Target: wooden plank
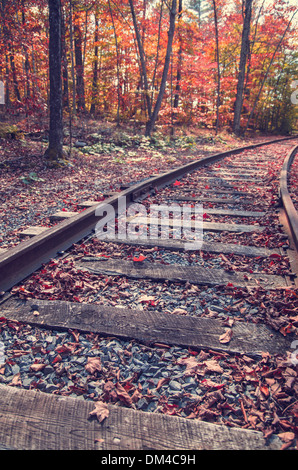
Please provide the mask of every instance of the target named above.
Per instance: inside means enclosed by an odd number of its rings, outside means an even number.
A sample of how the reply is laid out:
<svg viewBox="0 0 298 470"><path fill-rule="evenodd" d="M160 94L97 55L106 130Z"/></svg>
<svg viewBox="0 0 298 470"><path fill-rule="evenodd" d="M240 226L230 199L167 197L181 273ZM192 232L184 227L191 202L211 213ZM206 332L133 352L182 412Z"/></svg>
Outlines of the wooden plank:
<svg viewBox="0 0 298 470"><path fill-rule="evenodd" d="M208 202L222 204L241 205L256 205L256 201L254 198L248 199L243 199L219 198L215 198L206 196L202 197L198 196L199 197L176 197L172 196L174 197L169 198L170 200L180 202L178 201L199 202L197 203L204 202ZM262 201L262 206L264 205L264 201ZM257 204L259 203L258 201Z"/></svg>
<svg viewBox="0 0 298 470"><path fill-rule="evenodd" d="M115 276L120 275L137 279L166 280L174 282L188 282L201 285L223 285L232 284L238 287L254 286L255 287L259 285L267 289L272 289L278 287L286 287L286 280L281 276L270 275L258 273L259 274L252 274L236 271L228 272L222 269L207 269L201 266L189 266L167 265L159 263L135 263L132 261L116 260L104 258L101 260L98 258L84 258L76 262L77 266L99 274L111 275Z"/></svg>
<svg viewBox="0 0 298 470"><path fill-rule="evenodd" d="M10 299L1 306L1 315L9 319L54 329L72 329L128 339L134 339L147 344L163 343L171 345L178 345L186 348L205 349L211 349L236 354L245 354L259 359L264 351L274 354L284 353L291 350L291 338L287 338L263 324L235 322L232 329L233 335L231 340L228 344L220 343L219 337L226 332L226 327L220 319L194 316L159 313L155 311L145 311L136 309L113 307L105 305L60 301L49 301L34 299L28 300ZM33 315L35 311L39 311L39 315Z"/></svg>
<svg viewBox="0 0 298 470"><path fill-rule="evenodd" d="M31 237L33 237L40 234L46 232L44 231L48 230L48 227L35 226L31 226L19 233L20 238L24 238L28 236Z"/></svg>
<svg viewBox="0 0 298 470"><path fill-rule="evenodd" d="M239 172L234 172L227 169L221 168L217 168L213 170L212 171L212 176L222 175L225 176L235 176L252 177L256 175L259 176L266 176L266 175L263 170L253 170L243 169L241 168Z"/></svg>
<svg viewBox="0 0 298 470"><path fill-rule="evenodd" d="M103 201L95 201L91 200L87 200L77 204L78 209L79 208L83 208L81 209L92 207L100 204Z"/></svg>
<svg viewBox="0 0 298 470"><path fill-rule="evenodd" d="M130 451L129 455L138 461L145 458L146 453L150 454L150 450L191 450L193 455L198 450L279 450L282 444L278 436L274 435L267 441L261 432L237 428L230 428L223 425L188 419L157 413L148 413L108 404L109 416L101 423L94 417L88 416L95 408L95 402L30 390L25 391L18 388L0 384L0 403L1 415L0 444L1 448L21 450L123 450ZM104 463L103 458L109 455L99 453L97 459L99 464ZM130 454L134 450L144 450L145 454Z"/></svg>
<svg viewBox="0 0 298 470"><path fill-rule="evenodd" d="M203 241L200 251L215 253L232 254L251 257L267 257L273 254L276 254L280 255L280 252L277 248L276 250L245 245L231 244L227 244L212 242L207 242ZM148 247L156 247L168 250L185 251L185 242L182 240L169 239L169 240L160 238L156 239L152 238L144 239L141 238L134 240L128 238L126 239L110 238L102 241L108 243L113 243L124 244Z"/></svg>
<svg viewBox="0 0 298 470"><path fill-rule="evenodd" d="M259 178L249 177L226 177L225 175L221 176L219 175L217 176L196 176L196 179L201 181L202 180L211 181L209 182L219 181L221 184L226 182L229 186L231 182L234 183L238 183L248 182L259 183L263 181L263 180Z"/></svg>
<svg viewBox="0 0 298 470"><path fill-rule="evenodd" d="M233 217L251 217L256 218L263 217L267 214L265 212L249 211L241 211L225 209L221 209L203 208L203 212L207 214L223 215L227 215Z"/></svg>
<svg viewBox="0 0 298 470"><path fill-rule="evenodd" d="M181 219L175 219L151 217L135 217L127 218L127 222L132 222L138 225L146 225L155 226L157 225L162 226L166 226L174 228L180 227L183 223L183 228L195 229L196 226L194 220L189 224L186 222L181 221ZM260 232L266 229L258 225L236 224L219 223L207 222L204 219L203 224L203 230L205 231L220 232L218 231L241 232Z"/></svg>
<svg viewBox="0 0 298 470"><path fill-rule="evenodd" d="M204 190L204 188L198 190L197 186L191 189L187 189L181 190L179 187L179 193L180 191L179 197L186 197L187 193L195 193L202 192L207 193L226 194L230 196L252 196L252 192L240 191L231 191L231 189L218 188L214 189L211 186L208 190Z"/></svg>
<svg viewBox="0 0 298 470"><path fill-rule="evenodd" d="M65 211L58 211L50 216L50 220L53 221L55 221L64 220L72 217L78 215L78 213L77 212Z"/></svg>

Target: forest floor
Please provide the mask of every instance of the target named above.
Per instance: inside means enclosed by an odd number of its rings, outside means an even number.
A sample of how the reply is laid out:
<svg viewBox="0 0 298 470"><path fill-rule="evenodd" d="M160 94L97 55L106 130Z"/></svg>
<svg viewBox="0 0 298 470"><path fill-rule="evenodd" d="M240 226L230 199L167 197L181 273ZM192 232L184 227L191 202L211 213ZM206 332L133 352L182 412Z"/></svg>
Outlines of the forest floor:
<svg viewBox="0 0 298 470"><path fill-rule="evenodd" d="M19 243L19 233L30 225L51 226L49 216L58 210L77 210L77 204L85 200L102 200L104 194L121 190L123 185L136 182L195 160L215 153L274 138L278 136L256 135L244 138L237 138L225 130L216 135L213 130L178 129L174 138L162 130L155 132L151 139L145 137L143 129L125 126L118 127L112 123L97 121L89 119L80 119L72 124L72 144L70 148L69 128L65 125L65 150L67 161L65 165L56 169L47 167L43 156L47 146L47 132L39 126L19 123L16 128L12 123L6 122L0 125L0 248L8 248ZM1 134L1 126L11 132Z"/></svg>

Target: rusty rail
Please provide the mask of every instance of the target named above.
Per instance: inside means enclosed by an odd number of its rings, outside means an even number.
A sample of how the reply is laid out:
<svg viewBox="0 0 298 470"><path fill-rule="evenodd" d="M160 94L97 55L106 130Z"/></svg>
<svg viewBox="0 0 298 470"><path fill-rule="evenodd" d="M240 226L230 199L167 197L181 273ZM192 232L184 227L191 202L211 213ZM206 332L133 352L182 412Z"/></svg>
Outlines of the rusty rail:
<svg viewBox="0 0 298 470"><path fill-rule="evenodd" d="M292 236L295 247L298 253L298 213L294 205L289 192L288 187L288 181L290 169L296 154L298 153L298 146L296 146L287 156L284 161L280 176L280 196L282 204L284 208L287 219Z"/></svg>

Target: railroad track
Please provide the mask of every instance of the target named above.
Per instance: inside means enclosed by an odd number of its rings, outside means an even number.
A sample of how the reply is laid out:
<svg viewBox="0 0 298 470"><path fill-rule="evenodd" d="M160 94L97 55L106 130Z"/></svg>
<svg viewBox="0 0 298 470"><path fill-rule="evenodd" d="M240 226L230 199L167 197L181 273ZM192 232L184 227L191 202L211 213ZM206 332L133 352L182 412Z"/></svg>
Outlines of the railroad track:
<svg viewBox="0 0 298 470"><path fill-rule="evenodd" d="M297 256L298 240L297 213L293 207L287 185L287 175L297 150L294 137L250 146L211 156L130 186L102 202L86 201L82 203L83 213L55 213L52 228L30 227L22 234L27 240L0 254L1 324L6 363L0 367L1 412L0 449L53 449L154 450L239 449L274 449L295 447L297 372L293 351L297 327ZM284 163L277 176L275 164L282 159Z"/></svg>

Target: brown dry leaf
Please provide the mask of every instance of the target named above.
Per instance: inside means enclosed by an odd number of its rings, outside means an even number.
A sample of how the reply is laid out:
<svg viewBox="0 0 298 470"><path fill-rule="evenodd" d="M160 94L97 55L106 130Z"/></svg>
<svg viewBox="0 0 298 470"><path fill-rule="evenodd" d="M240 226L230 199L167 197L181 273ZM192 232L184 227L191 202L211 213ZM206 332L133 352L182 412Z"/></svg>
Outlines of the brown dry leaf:
<svg viewBox="0 0 298 470"><path fill-rule="evenodd" d="M10 385L16 385L16 386L20 385L21 386L22 384L21 379L20 375L21 376L20 372L16 374L13 377L11 383L10 381Z"/></svg>
<svg viewBox="0 0 298 470"><path fill-rule="evenodd" d="M295 434L292 432L286 432L278 434L278 436L282 441L286 443L290 442L295 439Z"/></svg>
<svg viewBox="0 0 298 470"><path fill-rule="evenodd" d="M156 300L156 297L152 296L150 296L143 294L145 295L141 295L138 300L139 302L143 302L152 301Z"/></svg>
<svg viewBox="0 0 298 470"><path fill-rule="evenodd" d="M30 366L30 370L32 370L34 372L38 372L44 369L46 365L41 363L35 363Z"/></svg>
<svg viewBox="0 0 298 470"><path fill-rule="evenodd" d="M142 398L142 393L137 389L136 388L131 398L132 402L135 403L140 399Z"/></svg>
<svg viewBox="0 0 298 470"><path fill-rule="evenodd" d="M88 357L88 361L85 367L85 368L90 374L94 374L96 371L100 372L102 368L101 363L101 359L98 357Z"/></svg>
<svg viewBox="0 0 298 470"><path fill-rule="evenodd" d="M95 409L89 413L89 416L96 416L96 417L99 422L100 423L109 416L109 411L108 406L106 403L99 401L97 402L95 402Z"/></svg>
<svg viewBox="0 0 298 470"><path fill-rule="evenodd" d="M219 337L219 341L222 343L229 343L231 341L233 334L233 333L232 329L227 329L224 334L223 334Z"/></svg>
<svg viewBox="0 0 298 470"><path fill-rule="evenodd" d="M132 404L132 399L126 391L124 387L119 383L117 383L116 386L117 394L118 398L126 404L126 405L131 406Z"/></svg>
<svg viewBox="0 0 298 470"><path fill-rule="evenodd" d="M187 310L180 308L176 308L170 313L180 315L187 315L188 311L187 313Z"/></svg>
<svg viewBox="0 0 298 470"><path fill-rule="evenodd" d="M163 378L159 380L156 388L156 391L158 391L164 384L169 382L170 381L170 377L165 377L167 378Z"/></svg>
<svg viewBox="0 0 298 470"><path fill-rule="evenodd" d="M177 360L177 364L182 365L186 365L185 375L191 375L196 373L198 369L202 368L201 364L199 364L195 357L190 356L192 357L181 358Z"/></svg>
<svg viewBox="0 0 298 470"><path fill-rule="evenodd" d="M204 363L206 367L207 372L214 372L223 373L223 369L222 368L216 360L206 360L208 361L204 361Z"/></svg>

